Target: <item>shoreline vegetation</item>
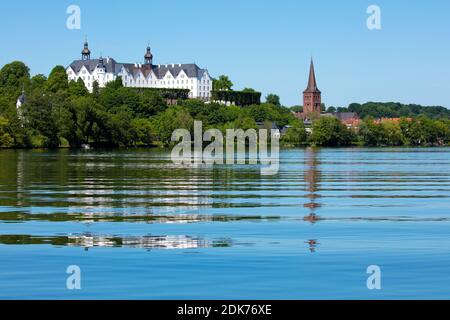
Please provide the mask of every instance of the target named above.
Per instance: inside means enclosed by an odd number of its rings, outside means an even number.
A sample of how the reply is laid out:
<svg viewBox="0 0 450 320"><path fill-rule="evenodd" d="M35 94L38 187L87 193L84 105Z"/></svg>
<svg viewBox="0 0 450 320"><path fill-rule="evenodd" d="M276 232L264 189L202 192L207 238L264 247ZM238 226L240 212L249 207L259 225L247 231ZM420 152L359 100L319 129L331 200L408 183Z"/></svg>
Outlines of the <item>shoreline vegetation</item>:
<svg viewBox="0 0 450 320"><path fill-rule="evenodd" d="M335 117L326 116L315 119L311 128L306 128L303 122L295 117L293 112L301 111L301 106L287 107L281 106L278 95L269 94L265 102L241 106L187 99L183 91L153 90L123 87L121 79L111 82L103 89L95 85L92 93L88 92L82 80L69 83L64 66L56 66L47 78L43 75L30 76L29 69L24 63L16 61L4 66L0 71L0 149L67 148L80 148L89 145L95 148L128 147L170 147L172 132L176 129L183 128L193 131L194 120L203 122L204 131L214 128L224 132L228 129L271 129L275 123L283 132L280 142L282 147L378 147L421 146L448 146L450 142L450 110L443 107L426 107L393 103L380 103L352 104L345 108L328 107L327 112L356 112L362 120L357 128L348 128ZM222 76L214 82L214 89L219 96L229 96L233 86L228 77ZM376 121L381 118L399 118L398 121ZM258 93L248 88L238 92ZM16 103L21 95L22 99L19 108Z"/></svg>

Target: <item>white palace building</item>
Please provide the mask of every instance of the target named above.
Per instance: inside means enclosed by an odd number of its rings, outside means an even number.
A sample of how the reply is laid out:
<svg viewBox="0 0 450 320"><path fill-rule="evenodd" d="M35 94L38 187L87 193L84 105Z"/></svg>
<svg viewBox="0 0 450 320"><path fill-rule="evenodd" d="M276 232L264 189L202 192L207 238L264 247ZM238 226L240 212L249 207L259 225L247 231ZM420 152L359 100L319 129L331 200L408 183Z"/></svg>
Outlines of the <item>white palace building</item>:
<svg viewBox="0 0 450 320"><path fill-rule="evenodd" d="M196 64L175 64L153 65L153 56L150 47L147 47L147 51L144 57L144 63L120 63L111 58L90 59L91 53L88 46L88 42L86 40L82 54L82 59L73 61L66 69L69 81L76 81L81 78L84 82L88 90L92 92L94 82L97 81L100 87L104 87L107 83L116 79L120 76L125 87L149 88L171 88L190 89L189 97L207 100L211 99L212 84L212 80L207 70L199 68Z"/></svg>

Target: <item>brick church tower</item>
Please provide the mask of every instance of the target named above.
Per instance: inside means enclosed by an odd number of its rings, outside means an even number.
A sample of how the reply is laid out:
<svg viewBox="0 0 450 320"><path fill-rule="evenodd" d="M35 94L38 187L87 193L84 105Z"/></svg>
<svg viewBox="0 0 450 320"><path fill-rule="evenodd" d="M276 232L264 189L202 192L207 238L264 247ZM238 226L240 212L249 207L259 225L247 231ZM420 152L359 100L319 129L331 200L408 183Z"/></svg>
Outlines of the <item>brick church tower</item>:
<svg viewBox="0 0 450 320"><path fill-rule="evenodd" d="M319 116L321 112L321 91L318 89L316 81L313 61L311 58L310 72L309 75L308 85L306 89L303 93L303 119L310 119Z"/></svg>

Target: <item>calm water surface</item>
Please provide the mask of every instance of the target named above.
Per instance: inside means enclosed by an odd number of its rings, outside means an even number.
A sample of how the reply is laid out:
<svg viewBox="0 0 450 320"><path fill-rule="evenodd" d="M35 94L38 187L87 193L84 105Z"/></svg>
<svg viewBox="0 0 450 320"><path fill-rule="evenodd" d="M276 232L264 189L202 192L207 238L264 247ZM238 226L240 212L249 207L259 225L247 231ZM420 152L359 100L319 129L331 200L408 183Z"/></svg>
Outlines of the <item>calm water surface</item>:
<svg viewBox="0 0 450 320"><path fill-rule="evenodd" d="M0 151L0 298L55 299L129 298L138 299L286 299L331 298L337 299L450 298L450 148L445 148L398 149L298 149L281 151L280 173L275 176L261 176L259 166L216 166L212 168L178 168L171 163L168 152L151 150L79 151ZM77 264L82 269L82 289L74 292L66 289L66 267ZM369 291L366 285L368 265L379 265L382 270L382 291Z"/></svg>

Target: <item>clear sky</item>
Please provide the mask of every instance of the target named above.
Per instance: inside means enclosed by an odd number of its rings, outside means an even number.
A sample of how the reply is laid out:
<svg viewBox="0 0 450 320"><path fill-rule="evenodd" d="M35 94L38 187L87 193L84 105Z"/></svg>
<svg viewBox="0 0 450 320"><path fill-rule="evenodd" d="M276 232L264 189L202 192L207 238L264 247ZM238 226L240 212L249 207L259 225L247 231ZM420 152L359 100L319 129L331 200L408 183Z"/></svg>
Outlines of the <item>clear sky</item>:
<svg viewBox="0 0 450 320"><path fill-rule="evenodd" d="M318 85L323 93L323 100L326 105L345 106L352 102L385 101L450 106L450 0L413 1L407 0L317 0L311 1L289 0L265 1L257 0L84 0L0 1L0 65L20 59L29 66L32 74L42 73L47 75L53 66L60 64L67 66L73 59L79 59L85 35L87 34L93 57L110 56L121 62L141 62L148 42L152 48L155 63L187 63L196 62L199 66L208 68L212 76L227 74L234 83L236 89L251 87L261 91L280 95L283 105L301 104L300 93L306 88L310 56L314 57ZM81 8L81 30L70 30L66 27L67 7L73 3ZM368 5L377 4L381 9L381 30L369 30L366 25Z"/></svg>

